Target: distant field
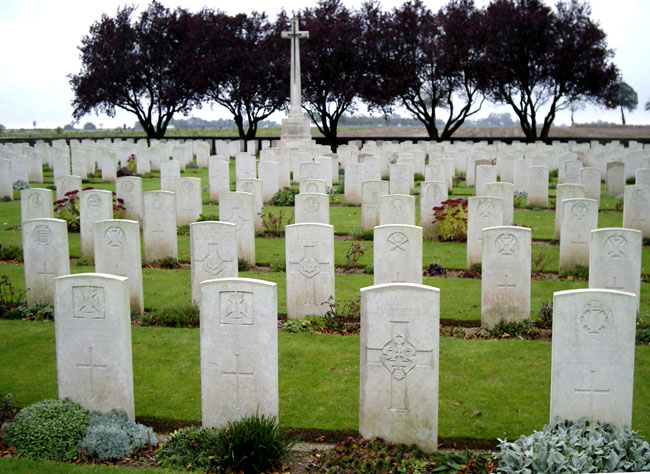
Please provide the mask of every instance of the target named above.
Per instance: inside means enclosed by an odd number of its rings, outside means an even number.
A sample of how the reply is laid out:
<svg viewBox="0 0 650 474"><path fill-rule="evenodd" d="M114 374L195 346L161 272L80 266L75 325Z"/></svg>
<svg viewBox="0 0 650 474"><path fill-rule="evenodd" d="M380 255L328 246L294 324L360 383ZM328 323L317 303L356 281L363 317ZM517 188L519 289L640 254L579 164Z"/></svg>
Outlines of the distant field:
<svg viewBox="0 0 650 474"><path fill-rule="evenodd" d="M568 137L585 137L606 139L610 138L645 139L650 138L650 125L644 126L580 127L555 127L551 129L551 137L563 138ZM92 131L78 130L57 133L53 130L41 129L32 130L26 129L10 129L1 133L0 138L92 138L145 136L144 131L140 130L96 130ZM426 138L427 134L424 127L338 127L338 137L401 137ZM524 137L520 127L467 127L459 129L453 136L457 137ZM169 129L165 138L202 136L206 137L225 137L232 138L238 135L235 129ZM277 128L263 128L258 130L257 137L272 136L279 136L281 130ZM311 135L317 137L322 136L314 126Z"/></svg>

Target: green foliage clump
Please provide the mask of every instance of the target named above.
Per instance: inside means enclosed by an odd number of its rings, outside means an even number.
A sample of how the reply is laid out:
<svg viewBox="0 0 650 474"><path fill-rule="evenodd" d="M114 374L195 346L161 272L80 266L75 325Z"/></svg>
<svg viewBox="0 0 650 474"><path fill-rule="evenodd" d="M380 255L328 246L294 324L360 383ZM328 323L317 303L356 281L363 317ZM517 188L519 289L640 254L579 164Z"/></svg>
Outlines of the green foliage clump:
<svg viewBox="0 0 650 474"><path fill-rule="evenodd" d="M270 264L270 270L273 272L282 272L286 271L286 262L283 260L276 260Z"/></svg>
<svg viewBox="0 0 650 474"><path fill-rule="evenodd" d="M320 331L324 330L327 326L325 318L316 316L310 316L300 319L287 319L283 324L283 329L285 332L296 333L307 332L311 333L315 330Z"/></svg>
<svg viewBox="0 0 650 474"><path fill-rule="evenodd" d="M530 320L518 321L509 321L501 320L491 328L488 329L490 338L520 338L533 339L539 335L539 330Z"/></svg>
<svg viewBox="0 0 650 474"><path fill-rule="evenodd" d="M275 195L271 198L271 204L275 206L295 206L295 195L299 193L299 190L294 188L285 187L282 189L277 191Z"/></svg>
<svg viewBox="0 0 650 474"><path fill-rule="evenodd" d="M249 269L250 265L248 261L244 258L238 258L238 271L246 271Z"/></svg>
<svg viewBox="0 0 650 474"><path fill-rule="evenodd" d="M15 417L9 426L4 440L5 444L16 447L16 454L36 460L69 461L77 457L77 444L83 436L88 423L88 413L75 403L67 399L65 400L44 400L22 409Z"/></svg>
<svg viewBox="0 0 650 474"><path fill-rule="evenodd" d="M352 229L348 234L351 240L362 240L373 241L374 239L374 234L373 230L369 230L365 232L358 228L354 229Z"/></svg>
<svg viewBox="0 0 650 474"><path fill-rule="evenodd" d="M177 227L177 235L188 236L190 232L188 223L184 225Z"/></svg>
<svg viewBox="0 0 650 474"><path fill-rule="evenodd" d="M12 197L7 195L6 195L2 197L1 201L4 202L10 202L12 201Z"/></svg>
<svg viewBox="0 0 650 474"><path fill-rule="evenodd" d="M18 191L31 188L29 182L22 180L18 180L13 183L13 189Z"/></svg>
<svg viewBox="0 0 650 474"><path fill-rule="evenodd" d="M276 237L279 237L283 235L286 226L291 224L294 218L294 214L292 213L285 215L282 210L275 214L270 211L266 214L262 213L262 225L264 234Z"/></svg>
<svg viewBox="0 0 650 474"><path fill-rule="evenodd" d="M29 306L25 304L15 307L5 319L22 319L30 321L37 320L35 321L54 320L54 308L50 303L40 300L39 300Z"/></svg>
<svg viewBox="0 0 650 474"><path fill-rule="evenodd" d="M94 263L92 259L84 257L79 257L75 263L75 266L90 266L94 265Z"/></svg>
<svg viewBox="0 0 650 474"><path fill-rule="evenodd" d="M565 277L563 278L569 277L581 279L589 279L589 267L585 266L577 265L576 267L570 270L565 270L559 273L559 277Z"/></svg>
<svg viewBox="0 0 650 474"><path fill-rule="evenodd" d="M543 302L541 307L537 314L538 318L536 319L535 324L539 327L548 328L552 328L553 316L553 304L551 300L547 300Z"/></svg>
<svg viewBox="0 0 650 474"><path fill-rule="evenodd" d="M152 262L152 266L154 266L163 269L176 269L180 268L180 264L177 259L175 259L172 257L166 257Z"/></svg>
<svg viewBox="0 0 650 474"><path fill-rule="evenodd" d="M201 213L199 217L197 221L197 222L208 221L217 221L220 219L219 218L218 214L205 214Z"/></svg>
<svg viewBox="0 0 650 474"><path fill-rule="evenodd" d="M188 163L187 163L185 167L187 169L198 169L198 164L196 162L192 161Z"/></svg>
<svg viewBox="0 0 650 474"><path fill-rule="evenodd" d="M161 466L167 469L198 470L213 472L218 469L218 460L215 456L218 450L218 437L219 431L215 429L202 429L195 427L188 427L174 432L169 440L163 443L154 455Z"/></svg>
<svg viewBox="0 0 650 474"><path fill-rule="evenodd" d="M288 453L296 441L290 439L285 431L280 429L276 417L254 414L233 422L229 422L225 428L219 432L218 439L220 466L232 472L263 472L276 466Z"/></svg>
<svg viewBox="0 0 650 474"><path fill-rule="evenodd" d="M199 327L200 321L200 315L199 308L193 304L180 304L182 305L168 306L159 308L144 315L141 319L141 324L145 326L154 326L178 328L190 328Z"/></svg>
<svg viewBox="0 0 650 474"><path fill-rule="evenodd" d="M363 273L366 274L370 275L374 274L374 266L371 264L366 264L363 269Z"/></svg>
<svg viewBox="0 0 650 474"><path fill-rule="evenodd" d="M23 262L23 255L22 248L17 246L4 246L0 245L0 261L16 261Z"/></svg>
<svg viewBox="0 0 650 474"><path fill-rule="evenodd" d="M79 194L79 190L74 190L67 192L63 198L54 202L54 211L57 217L66 221L67 223L67 228L69 232L79 232L80 228Z"/></svg>
<svg viewBox="0 0 650 474"><path fill-rule="evenodd" d="M543 430L521 438L514 442L500 440L500 451L494 454L500 471L508 474L532 472L538 473L632 472L650 470L650 444L635 432L627 428L617 428L608 424L593 423L583 420L577 422L567 421L545 426Z"/></svg>
<svg viewBox="0 0 650 474"><path fill-rule="evenodd" d="M436 223L438 239L442 241L466 242L467 238L467 199L458 198L456 199L449 199L442 202L440 206L434 208L434 223Z"/></svg>
<svg viewBox="0 0 650 474"><path fill-rule="evenodd" d="M193 427L183 429L173 433L172 437L154 454L160 465L169 469L205 470L211 472L222 470L229 472L263 472L277 465L288 453L295 442L289 439L284 431L279 428L276 418L258 414L245 417L240 420L228 423L224 429L201 429Z"/></svg>
<svg viewBox="0 0 650 474"><path fill-rule="evenodd" d="M89 422L83 438L77 446L81 449L86 449L89 453L100 461L121 459L137 449L141 449L146 445L155 446L158 442L154 432L151 428L128 419L126 413L114 410L105 414L95 412L90 414Z"/></svg>
<svg viewBox="0 0 650 474"><path fill-rule="evenodd" d="M650 344L650 323L643 321L638 321L636 331L636 341L642 343Z"/></svg>

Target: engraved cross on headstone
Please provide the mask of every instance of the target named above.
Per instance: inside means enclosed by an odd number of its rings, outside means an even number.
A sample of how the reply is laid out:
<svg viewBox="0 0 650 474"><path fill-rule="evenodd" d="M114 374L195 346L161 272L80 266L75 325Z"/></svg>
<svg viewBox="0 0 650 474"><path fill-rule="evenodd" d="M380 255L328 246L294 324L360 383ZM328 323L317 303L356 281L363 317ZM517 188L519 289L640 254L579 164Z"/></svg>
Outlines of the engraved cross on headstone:
<svg viewBox="0 0 650 474"><path fill-rule="evenodd" d="M617 286L617 277L618 276L614 275L613 280L613 284L614 285L605 287L606 289L615 290L623 290L626 288L622 286Z"/></svg>
<svg viewBox="0 0 650 474"><path fill-rule="evenodd" d="M91 400L94 400L94 386L93 369L98 369L105 370L107 366L105 365L93 363L93 358L92 354L93 348L91 345L88 349L88 363L76 364L76 368L79 369L88 370L89 376L89 383Z"/></svg>
<svg viewBox="0 0 650 474"><path fill-rule="evenodd" d="M156 222L156 229L151 231L156 235L156 236L158 244L160 245L163 237L166 232L163 228L162 230L160 222Z"/></svg>
<svg viewBox="0 0 650 474"><path fill-rule="evenodd" d="M581 232L577 232L577 235L575 239L571 239L570 243L576 245L586 245L587 243L587 241L582 238L581 237Z"/></svg>
<svg viewBox="0 0 650 474"><path fill-rule="evenodd" d="M508 276L506 273L504 276L504 283L498 284L496 285L498 289L503 290L502 292L503 298L503 303L504 305L508 303L509 297L508 297L510 292L509 291L510 288L516 288L517 285L514 283L508 284Z"/></svg>
<svg viewBox="0 0 650 474"><path fill-rule="evenodd" d="M433 350L417 350L409 339L408 326L410 321L391 321L391 339L381 348L366 347L366 365L382 366L389 372L391 397L390 411L409 411L407 394L408 384L407 376L410 371L417 367L433 368Z"/></svg>
<svg viewBox="0 0 650 474"><path fill-rule="evenodd" d="M223 377L233 377L235 382L235 408L240 410L241 408L240 400L241 402L240 378L252 378L254 375L254 371L243 371L240 365L240 353L234 353L235 359L235 367L233 371L220 370ZM216 366L216 363L210 363Z"/></svg>
<svg viewBox="0 0 650 474"><path fill-rule="evenodd" d="M609 389L598 389L594 388L594 375L596 371L592 369L590 372L590 377L589 388L575 388L574 391L576 394L585 395L589 395L589 411L590 415L594 415L593 404L595 395L609 395L610 391Z"/></svg>
<svg viewBox="0 0 650 474"><path fill-rule="evenodd" d="M43 269L44 270L37 272L37 275L45 277L49 275L53 275L55 274L51 271L47 271L47 262L43 261L42 263Z"/></svg>
<svg viewBox="0 0 650 474"><path fill-rule="evenodd" d="M299 31L299 18L294 16L291 20L291 31L286 31L281 33L282 38L291 40L291 60L290 83L290 106L289 115L293 115L302 114L301 109L301 78L300 63L299 40L309 37L309 32L305 31Z"/></svg>
<svg viewBox="0 0 650 474"><path fill-rule="evenodd" d="M237 227L237 233L241 230L245 222L250 222L250 218L245 219L241 216L239 207L231 207L231 213L229 218L223 219L227 222L235 223Z"/></svg>

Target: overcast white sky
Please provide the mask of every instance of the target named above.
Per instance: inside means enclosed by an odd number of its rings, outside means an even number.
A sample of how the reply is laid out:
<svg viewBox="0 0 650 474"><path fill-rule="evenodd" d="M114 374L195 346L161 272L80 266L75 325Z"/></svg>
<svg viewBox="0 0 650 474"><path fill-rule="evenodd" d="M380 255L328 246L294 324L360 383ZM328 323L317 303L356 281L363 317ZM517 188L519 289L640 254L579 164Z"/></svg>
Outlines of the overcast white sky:
<svg viewBox="0 0 650 474"><path fill-rule="evenodd" d="M62 126L71 121L73 95L69 86L67 76L80 70L78 46L92 23L100 19L102 12L113 16L119 7L126 3L139 5L139 11L145 9L148 2L143 0L121 1L111 0L0 0L0 123L9 128L30 128L35 120L38 127L51 127ZM639 94L639 106L635 112L625 114L630 124L650 124L650 112L644 111L644 105L650 98L650 0L591 0L592 18L596 19L607 34L609 46L615 50L615 61L625 79ZM240 0L236 2L209 3L205 0L161 0L169 8L181 6L193 11L199 10L205 5L232 13L257 11L266 11L272 18L283 6L288 12L315 5L316 1L298 0ZM116 118L91 115L82 118L81 124L90 121L105 128L126 124L131 127L136 120L134 115L118 111ZM599 120L620 122L620 113L591 107L575 114L576 121L582 122ZM205 107L191 114L207 119L229 118L225 109ZM490 111L510 111L509 107L485 107L478 116L487 116ZM425 0L426 4L435 11L447 0ZM381 3L387 10L401 4L403 0L385 0ZM569 112L562 112L556 120L556 124L569 123ZM361 0L343 0L349 7L359 7ZM485 5L489 0L477 0L477 5ZM282 118L279 114L271 118L278 120Z"/></svg>

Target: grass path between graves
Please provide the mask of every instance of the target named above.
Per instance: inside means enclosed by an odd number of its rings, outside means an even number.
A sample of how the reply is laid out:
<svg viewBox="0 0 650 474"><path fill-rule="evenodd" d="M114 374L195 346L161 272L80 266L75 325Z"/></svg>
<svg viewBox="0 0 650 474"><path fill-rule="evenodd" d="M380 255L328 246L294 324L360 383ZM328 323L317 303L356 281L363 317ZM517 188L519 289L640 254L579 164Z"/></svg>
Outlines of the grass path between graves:
<svg viewBox="0 0 650 474"><path fill-rule="evenodd" d="M507 437L513 439L541 428L548 420L549 409L551 344L547 342L508 340L489 341L440 338L440 357L439 436L490 439ZM324 430L358 430L359 336L343 336L279 333L279 367L280 423L284 427ZM193 421L200 421L199 331L195 329L146 328L135 326L132 332L136 416ZM25 405L57 395L55 357L54 324L46 322L0 321L0 393L10 392ZM633 428L650 433L650 346L636 346Z"/></svg>

